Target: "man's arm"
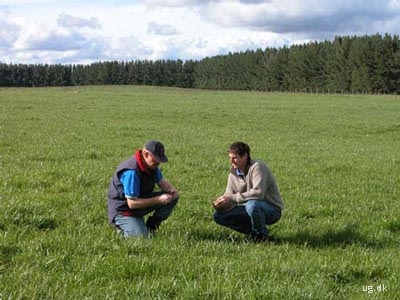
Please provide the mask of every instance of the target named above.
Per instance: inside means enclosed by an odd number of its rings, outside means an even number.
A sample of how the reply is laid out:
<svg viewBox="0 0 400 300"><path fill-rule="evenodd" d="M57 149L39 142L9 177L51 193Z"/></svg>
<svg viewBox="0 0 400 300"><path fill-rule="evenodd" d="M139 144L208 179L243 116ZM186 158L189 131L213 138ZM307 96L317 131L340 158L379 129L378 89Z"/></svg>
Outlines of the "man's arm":
<svg viewBox="0 0 400 300"><path fill-rule="evenodd" d="M170 203L173 199L171 195L166 193L164 194L158 195L154 197L148 198L126 198L127 200L128 207L131 209L140 209L156 205L161 204L165 205Z"/></svg>
<svg viewBox="0 0 400 300"><path fill-rule="evenodd" d="M126 170L121 176L120 180L124 187L124 192L126 196L127 204L130 209L140 209L152 206L161 204L165 205L170 203L173 199L172 195L167 193L159 195L149 198L139 198L140 181L135 171L133 170ZM162 178L159 183L165 181ZM164 185L166 187L168 186L165 182ZM167 190L162 189L166 192Z"/></svg>
<svg viewBox="0 0 400 300"><path fill-rule="evenodd" d="M162 180L158 182L158 186L159 186L161 190L167 193L172 196L172 199L177 199L179 196L179 194L175 187L165 179L162 179Z"/></svg>

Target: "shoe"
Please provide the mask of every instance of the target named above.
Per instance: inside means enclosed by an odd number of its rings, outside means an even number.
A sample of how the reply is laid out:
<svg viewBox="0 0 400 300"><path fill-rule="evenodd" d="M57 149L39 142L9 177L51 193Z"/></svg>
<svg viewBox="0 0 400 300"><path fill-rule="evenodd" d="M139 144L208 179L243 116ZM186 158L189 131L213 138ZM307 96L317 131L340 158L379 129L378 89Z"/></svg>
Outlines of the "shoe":
<svg viewBox="0 0 400 300"><path fill-rule="evenodd" d="M251 234L251 238L254 243L268 243L269 241L269 235L267 234Z"/></svg>
<svg viewBox="0 0 400 300"><path fill-rule="evenodd" d="M158 220L153 217L149 217L146 222L146 225L150 233L154 233L157 230L160 225L162 221L160 220Z"/></svg>

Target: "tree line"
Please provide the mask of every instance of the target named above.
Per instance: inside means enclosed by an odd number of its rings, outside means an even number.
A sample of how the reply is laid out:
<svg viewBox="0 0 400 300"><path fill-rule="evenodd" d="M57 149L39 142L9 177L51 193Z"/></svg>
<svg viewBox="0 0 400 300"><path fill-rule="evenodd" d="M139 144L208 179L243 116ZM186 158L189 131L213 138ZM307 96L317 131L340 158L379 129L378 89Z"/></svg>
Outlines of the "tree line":
<svg viewBox="0 0 400 300"><path fill-rule="evenodd" d="M400 93L400 41L398 36L376 34L371 36L351 36L337 37L331 41L315 42L287 47L260 49L205 58L201 60L180 60L108 61L89 64L66 65L58 64L8 64L0 63L0 86L5 87L79 86L84 85L146 85L169 86L187 88L235 90L278 91L349 92L376 93Z"/></svg>

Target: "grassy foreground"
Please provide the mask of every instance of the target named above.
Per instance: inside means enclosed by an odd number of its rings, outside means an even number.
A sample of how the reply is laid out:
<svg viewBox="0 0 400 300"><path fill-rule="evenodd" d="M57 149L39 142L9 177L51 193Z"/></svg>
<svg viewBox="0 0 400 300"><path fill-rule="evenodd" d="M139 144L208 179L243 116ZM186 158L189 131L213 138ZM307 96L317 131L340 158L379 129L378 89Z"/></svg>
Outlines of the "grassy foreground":
<svg viewBox="0 0 400 300"><path fill-rule="evenodd" d="M17 89L0 89L0 299L317 299L395 299L400 293L400 193L400 99L396 97L256 93L185 90L150 87L113 86L107 87ZM106 219L106 194L110 178L116 166L150 138L160 139L165 145L171 162L161 166L165 175L181 192L180 203L171 218L167 220L155 238L124 240L114 234ZM214 224L209 202L224 191L229 166L226 147L235 140L243 140L251 145L253 157L265 160L274 172L287 208L280 222L270 228L276 242L269 245L248 244L244 237Z"/></svg>

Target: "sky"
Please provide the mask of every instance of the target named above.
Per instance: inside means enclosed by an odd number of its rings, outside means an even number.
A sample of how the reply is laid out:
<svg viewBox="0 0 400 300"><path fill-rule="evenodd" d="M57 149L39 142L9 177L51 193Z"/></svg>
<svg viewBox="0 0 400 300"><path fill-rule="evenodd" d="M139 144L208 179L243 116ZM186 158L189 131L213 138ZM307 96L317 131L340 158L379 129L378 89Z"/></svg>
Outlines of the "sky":
<svg viewBox="0 0 400 300"><path fill-rule="evenodd" d="M315 41L333 40L335 36L372 35L377 33L395 35L400 34L400 0L186 0L37 0L22 0L6 1L0 0L0 63L27 64L88 64L99 61L164 60L200 60L206 57L257 49L276 48Z"/></svg>

